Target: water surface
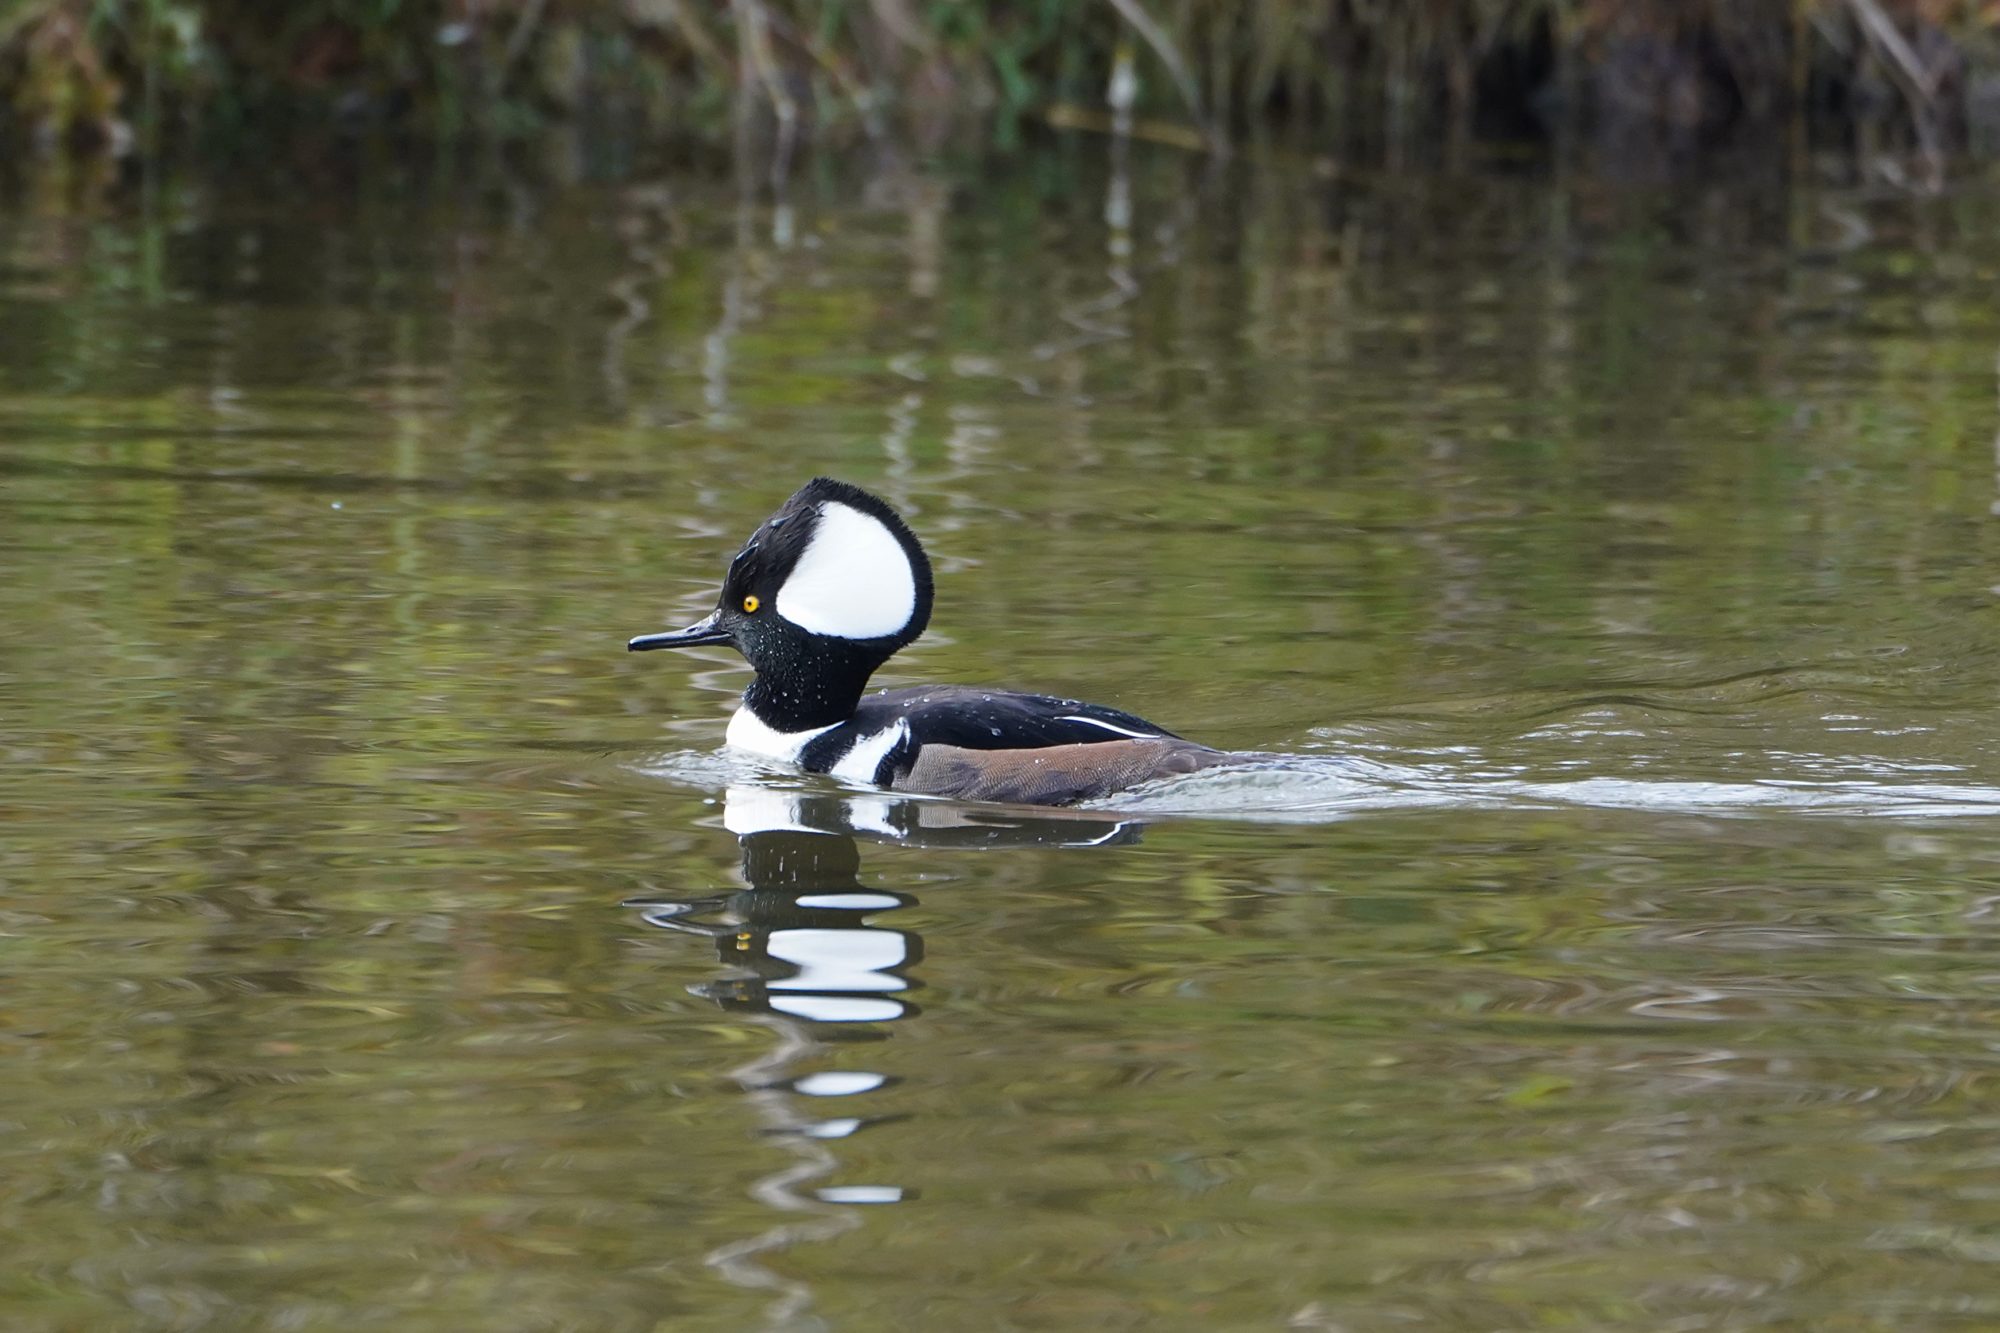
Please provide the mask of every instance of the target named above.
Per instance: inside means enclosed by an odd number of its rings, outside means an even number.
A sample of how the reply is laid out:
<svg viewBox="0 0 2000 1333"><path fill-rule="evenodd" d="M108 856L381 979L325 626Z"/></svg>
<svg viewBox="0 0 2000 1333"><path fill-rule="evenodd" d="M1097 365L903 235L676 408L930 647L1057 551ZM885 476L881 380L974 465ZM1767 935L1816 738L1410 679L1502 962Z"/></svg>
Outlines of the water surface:
<svg viewBox="0 0 2000 1333"><path fill-rule="evenodd" d="M1288 162L1227 168L1080 139L975 168L801 167L784 196L689 172L640 182L286 176L257 191L175 180L100 198L16 197L0 224L0 949L7 977L1 1314L8 1329L1317 1328L1945 1329L2000 1323L1994 1160L2000 972L2000 492L1995 458L2000 192L1975 179L1922 199L1808 175L1651 189L1515 173L1355 179ZM909 513L940 569L935 630L883 679L981 681L1101 699L1212 743L1300 756L1257 779L1178 783L1064 818L862 796L716 754L742 668L727 652L631 657L626 636L699 616L741 535L815 472L876 488Z"/></svg>

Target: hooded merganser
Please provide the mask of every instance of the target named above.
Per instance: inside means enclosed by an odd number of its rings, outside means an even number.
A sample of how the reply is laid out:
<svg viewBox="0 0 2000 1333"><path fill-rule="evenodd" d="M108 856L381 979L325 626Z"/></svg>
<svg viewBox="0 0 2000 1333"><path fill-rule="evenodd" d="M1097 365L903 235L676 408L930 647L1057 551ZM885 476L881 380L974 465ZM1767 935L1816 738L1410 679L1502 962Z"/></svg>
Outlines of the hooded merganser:
<svg viewBox="0 0 2000 1333"><path fill-rule="evenodd" d="M756 673L726 731L729 745L848 781L912 793L1038 805L1060 805L1112 794L1151 779L1188 773L1240 758L1191 742L1129 713L1072 699L951 685L863 692L872 673L924 631L933 605L933 581L928 556L903 520L881 498L842 482L818 477L802 488L753 534L729 566L715 612L686 630L638 636L627 644L634 651L728 642L742 653Z"/></svg>

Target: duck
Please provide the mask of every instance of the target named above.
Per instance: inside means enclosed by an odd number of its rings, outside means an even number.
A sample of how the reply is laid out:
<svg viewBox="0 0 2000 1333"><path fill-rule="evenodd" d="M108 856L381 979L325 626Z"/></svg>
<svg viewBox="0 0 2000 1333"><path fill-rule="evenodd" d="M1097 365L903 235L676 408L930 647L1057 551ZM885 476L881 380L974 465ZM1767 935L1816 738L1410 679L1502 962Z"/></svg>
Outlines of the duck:
<svg viewBox="0 0 2000 1333"><path fill-rule="evenodd" d="M904 519L882 498L844 481L816 476L751 533L727 568L713 612L684 629L638 635L627 642L632 652L728 645L741 653L755 673L725 731L728 747L846 783L905 794L1034 806L1062 806L1114 796L1145 783L1237 762L1242 756L1191 741L1127 711L1070 698L952 683L867 691L873 674L925 632L933 610L934 578L928 554Z"/></svg>

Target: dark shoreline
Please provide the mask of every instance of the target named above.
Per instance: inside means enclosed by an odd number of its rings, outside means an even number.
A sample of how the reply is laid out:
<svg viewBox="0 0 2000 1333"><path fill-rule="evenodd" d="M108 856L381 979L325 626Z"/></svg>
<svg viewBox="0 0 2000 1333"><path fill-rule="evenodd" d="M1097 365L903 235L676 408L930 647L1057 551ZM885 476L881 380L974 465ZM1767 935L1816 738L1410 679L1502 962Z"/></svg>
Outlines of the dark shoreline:
<svg viewBox="0 0 2000 1333"><path fill-rule="evenodd" d="M778 0L659 4L643 0L499 0L479 6L436 0L389 5L333 0L274 6L250 0L22 0L0 20L0 138L17 157L267 154L316 139L484 150L564 136L637 153L671 140L729 150L745 138L866 144L917 157L972 145L1007 147L1057 127L1120 132L1218 153L1266 139L1338 164L1386 164L1501 145L1533 155L1585 153L1645 176L1748 145L1914 156L1932 176L1953 156L1985 156L2000 139L2000 33L1990 20L1922 0L1721 0L1443 0L1430 4L1363 6L1344 0L1166 6L1116 0L912 7L886 1L842 6Z"/></svg>

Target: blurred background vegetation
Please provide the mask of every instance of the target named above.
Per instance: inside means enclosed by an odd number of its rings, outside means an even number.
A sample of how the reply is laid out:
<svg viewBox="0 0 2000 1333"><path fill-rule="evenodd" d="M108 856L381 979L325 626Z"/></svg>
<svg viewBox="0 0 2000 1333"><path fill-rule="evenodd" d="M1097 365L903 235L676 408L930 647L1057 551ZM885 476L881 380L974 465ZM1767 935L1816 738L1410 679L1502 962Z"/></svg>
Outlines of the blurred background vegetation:
<svg viewBox="0 0 2000 1333"><path fill-rule="evenodd" d="M509 142L561 124L632 140L715 137L746 126L930 147L956 133L1008 140L1047 122L1086 127L1124 117L1137 135L1203 146L1277 134L1334 154L1391 155L1430 143L1588 139L1633 152L1677 153L1751 135L1794 144L1886 140L1935 154L2000 138L2000 0L1228 0L285 0L0 0L0 134L15 152L141 154L166 146L259 143L294 133L396 134L436 142Z"/></svg>

